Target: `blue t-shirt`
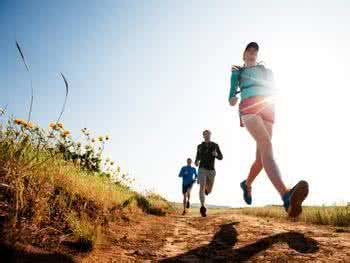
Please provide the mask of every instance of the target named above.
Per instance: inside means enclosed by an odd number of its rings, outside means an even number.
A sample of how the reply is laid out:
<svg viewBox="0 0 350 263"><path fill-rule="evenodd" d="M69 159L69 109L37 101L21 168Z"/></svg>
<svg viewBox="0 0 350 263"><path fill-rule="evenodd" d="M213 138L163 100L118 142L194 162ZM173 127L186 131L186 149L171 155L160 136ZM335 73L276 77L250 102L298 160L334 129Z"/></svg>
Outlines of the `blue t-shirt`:
<svg viewBox="0 0 350 263"><path fill-rule="evenodd" d="M192 183L195 177L196 179L197 177L197 172L195 168L191 166L185 166L181 168L179 175L179 177L182 177L183 179L183 185L187 185ZM195 176L194 178L192 177Z"/></svg>

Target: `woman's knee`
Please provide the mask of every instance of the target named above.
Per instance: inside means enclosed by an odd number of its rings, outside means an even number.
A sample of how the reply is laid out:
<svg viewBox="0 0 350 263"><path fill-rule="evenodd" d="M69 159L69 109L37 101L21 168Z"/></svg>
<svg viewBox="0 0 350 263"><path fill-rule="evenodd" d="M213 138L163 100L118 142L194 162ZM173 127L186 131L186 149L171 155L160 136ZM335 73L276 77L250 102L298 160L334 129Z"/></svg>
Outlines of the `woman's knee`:
<svg viewBox="0 0 350 263"><path fill-rule="evenodd" d="M272 145L271 140L264 140L259 143L258 142L259 147L259 151L261 156L261 162L264 167L267 161L272 162L274 162L274 159Z"/></svg>
<svg viewBox="0 0 350 263"><path fill-rule="evenodd" d="M272 149L272 143L270 138L268 137L261 137L263 138L259 138L259 141L258 139L257 143L259 150L260 154L262 154L266 151Z"/></svg>

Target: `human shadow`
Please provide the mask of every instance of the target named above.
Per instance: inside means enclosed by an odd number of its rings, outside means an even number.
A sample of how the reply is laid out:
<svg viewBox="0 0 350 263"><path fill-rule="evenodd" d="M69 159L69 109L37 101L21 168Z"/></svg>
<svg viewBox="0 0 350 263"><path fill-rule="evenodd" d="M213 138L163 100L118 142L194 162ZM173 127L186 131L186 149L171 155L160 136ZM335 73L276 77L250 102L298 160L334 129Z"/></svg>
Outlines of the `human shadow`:
<svg viewBox="0 0 350 263"><path fill-rule="evenodd" d="M222 224L219 230L214 236L209 244L189 251L183 254L161 260L164 262L239 262L246 261L257 254L269 248L274 244L279 243L286 243L290 248L302 253L316 253L319 249L318 241L304 236L304 234L292 231L273 235L260 239L253 243L234 250L234 246L236 243L238 234L235 226L237 223Z"/></svg>
<svg viewBox="0 0 350 263"><path fill-rule="evenodd" d="M34 252L32 253L24 251L18 250L14 248L4 244L0 244L0 262L13 263L48 263L46 262L55 263L71 263L75 262L71 257L63 254L57 253L40 253Z"/></svg>

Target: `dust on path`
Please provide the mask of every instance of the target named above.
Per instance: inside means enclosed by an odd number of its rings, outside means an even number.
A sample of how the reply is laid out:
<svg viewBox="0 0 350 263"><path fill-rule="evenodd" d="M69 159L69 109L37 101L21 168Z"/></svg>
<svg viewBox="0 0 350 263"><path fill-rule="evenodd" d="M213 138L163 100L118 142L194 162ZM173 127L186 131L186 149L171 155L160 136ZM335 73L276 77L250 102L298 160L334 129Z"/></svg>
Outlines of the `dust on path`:
<svg viewBox="0 0 350 263"><path fill-rule="evenodd" d="M157 261L172 262L350 262L350 232L339 233L332 227L311 225L298 222L290 222L279 220L261 218L243 215L232 212L225 213L209 214L207 218L202 218L197 215L181 216L174 215L165 217L146 216L136 220L128 226L116 225L112 227L107 242L94 251L86 258L82 259L83 262L153 262Z"/></svg>

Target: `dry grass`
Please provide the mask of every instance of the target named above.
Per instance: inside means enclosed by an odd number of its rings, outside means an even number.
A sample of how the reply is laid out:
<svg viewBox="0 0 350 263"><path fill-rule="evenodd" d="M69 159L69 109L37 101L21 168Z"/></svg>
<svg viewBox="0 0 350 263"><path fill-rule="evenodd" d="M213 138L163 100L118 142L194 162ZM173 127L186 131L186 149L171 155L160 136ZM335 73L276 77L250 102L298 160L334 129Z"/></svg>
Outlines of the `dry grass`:
<svg viewBox="0 0 350 263"><path fill-rule="evenodd" d="M311 207L303 207L303 213L295 220L308 223L323 225L329 225L343 227L350 227L350 206L315 206ZM246 208L238 209L239 212L245 214L264 217L277 218L287 218L286 213L282 207L276 206L268 206L266 207Z"/></svg>
<svg viewBox="0 0 350 263"><path fill-rule="evenodd" d="M15 138L13 134L24 131L18 131L11 127L6 129L0 129L0 232L3 241L14 243L19 242L47 248L56 247L60 240L69 240L81 245L74 246L86 250L91 249L100 238L105 227L112 221L125 216L123 211L127 209L131 212L143 211L147 213L162 215L170 211L170 204L159 196L152 194L145 196L141 195L119 181L113 181L102 172L91 172L83 169L77 164L72 161L65 160L62 154L51 154L43 148L39 149L28 133Z"/></svg>

